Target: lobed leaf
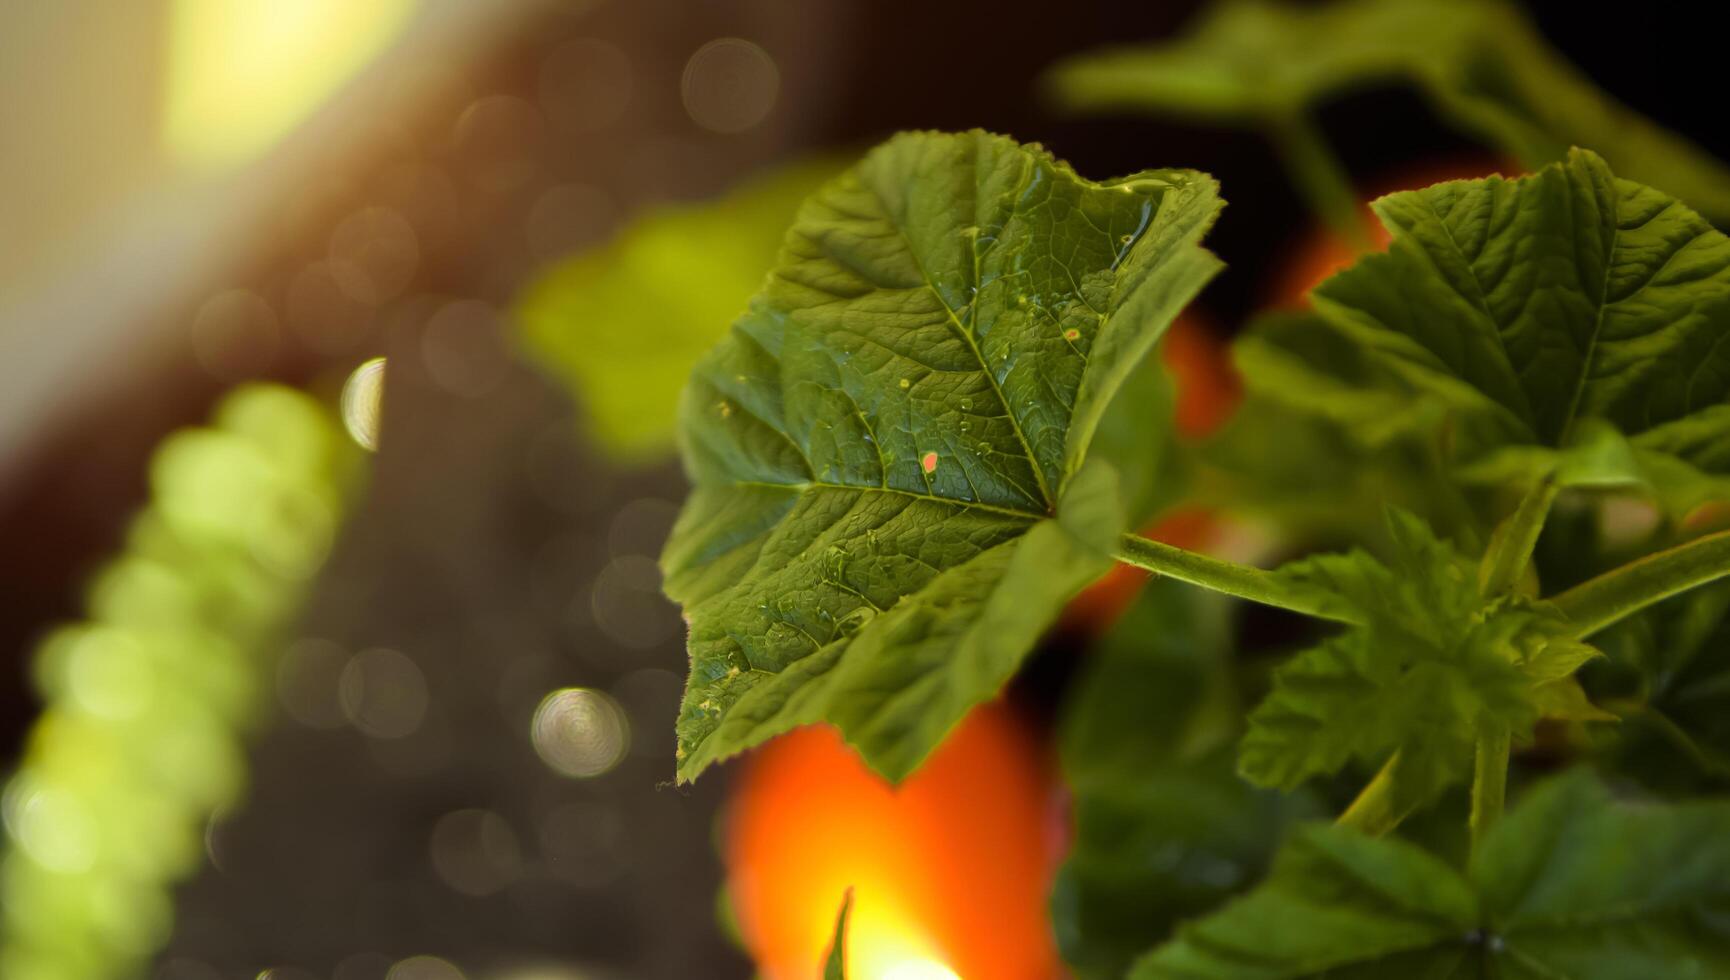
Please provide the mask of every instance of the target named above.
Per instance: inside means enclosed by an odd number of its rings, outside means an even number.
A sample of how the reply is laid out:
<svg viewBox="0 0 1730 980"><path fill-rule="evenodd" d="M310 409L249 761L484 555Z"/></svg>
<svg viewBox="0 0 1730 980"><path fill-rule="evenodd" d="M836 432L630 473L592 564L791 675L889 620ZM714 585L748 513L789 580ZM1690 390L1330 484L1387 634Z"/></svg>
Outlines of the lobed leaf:
<svg viewBox="0 0 1730 980"><path fill-rule="evenodd" d="M1267 879L1255 890L1211 916L1180 928L1177 937L1138 962L1129 974L1132 980L1282 980L1305 977L1453 977L1479 974L1449 972L1467 957L1461 941L1481 918L1480 903L1466 880L1444 862L1401 840L1372 838L1338 826L1315 824L1301 828L1279 854Z"/></svg>
<svg viewBox="0 0 1730 980"><path fill-rule="evenodd" d="M1526 454L1533 475L1557 473L1582 483L1632 478L1643 465L1693 468L1703 474L1729 472L1730 351L1719 342L1730 327L1730 240L1674 199L1614 176L1600 158L1577 150L1566 160L1525 178L1452 182L1382 198L1375 209L1394 236L1387 254L1371 255L1316 288L1312 296L1321 315L1410 384L1475 422L1478 455L1502 450L1501 465L1486 463L1503 480L1520 474L1507 466L1509 449ZM1628 440L1619 450L1614 433Z"/></svg>
<svg viewBox="0 0 1730 980"><path fill-rule="evenodd" d="M1303 559L1279 572L1333 592L1360 624L1293 657L1275 671L1273 689L1252 714L1239 753L1239 772L1258 785L1288 789L1356 762L1378 766L1397 754L1395 796L1406 809L1422 805L1469 770L1478 733L1490 727L1526 734L1539 717L1605 718L1579 692L1572 674L1597 651L1566 636L1565 624L1542 607L1518 600L1485 601L1479 596L1474 575L1459 555L1413 515L1389 511L1390 559L1384 563L1362 552Z"/></svg>
<svg viewBox="0 0 1730 980"><path fill-rule="evenodd" d="M1337 826L1308 826L1281 852L1267 881L1247 896L1181 931L1177 938L1144 957L1130 974L1133 980L1290 980L1315 977L1530 978L1568 977L1583 980L1725 976L1730 967L1730 803L1722 800L1665 807L1617 803L1593 777L1578 771L1540 786L1494 828L1464 874L1404 840L1370 838Z"/></svg>
<svg viewBox="0 0 1730 980"><path fill-rule="evenodd" d="M1454 182L1386 197L1375 206L1394 236L1388 253L1369 256L1315 289L1317 313L1264 319L1238 343L1238 360L1250 396L1268 418L1239 422L1250 434L1269 427L1328 433L1337 468L1361 482L1394 467L1434 468L1437 459L1450 459L1453 483L1506 488L1546 478L1564 486L1644 487L1673 515L1730 495L1730 439L1722 438L1730 411L1730 359L1715 342L1730 325L1730 241L1673 200L1612 176L1599 159L1583 152L1528 178ZM1476 524L1454 487L1398 493L1452 529ZM1240 459L1244 483L1255 479L1257 458ZM1377 482L1394 492L1405 487L1394 475Z"/></svg>
<svg viewBox="0 0 1730 980"><path fill-rule="evenodd" d="M1110 466L1083 463L1106 407L1176 314L1219 266L1198 243L1221 206L1210 178L1188 171L1152 171L1101 183L1084 180L1038 148L977 132L897 136L805 202L763 291L693 374L682 405L682 447L695 487L663 555L667 593L686 607L692 667L679 723L679 779L690 780L709 765L800 724L833 721L873 768L894 779L910 773L970 706L995 694L1065 600L1104 568L1123 519Z"/></svg>

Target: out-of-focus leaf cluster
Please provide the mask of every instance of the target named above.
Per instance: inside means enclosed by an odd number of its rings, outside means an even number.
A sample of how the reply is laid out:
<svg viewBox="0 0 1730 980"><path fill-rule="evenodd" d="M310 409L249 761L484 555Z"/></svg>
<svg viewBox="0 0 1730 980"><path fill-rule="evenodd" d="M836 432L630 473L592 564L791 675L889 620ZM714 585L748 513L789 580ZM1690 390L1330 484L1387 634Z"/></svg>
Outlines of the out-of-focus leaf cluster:
<svg viewBox="0 0 1730 980"><path fill-rule="evenodd" d="M277 386L255 384L227 396L208 427L183 430L166 439L151 461L151 504L133 520L123 553L100 571L89 588L88 619L60 627L43 641L32 666L45 706L3 798L7 848L0 862L0 975L38 980L94 980L135 975L168 936L172 921L170 888L204 863L206 829L213 816L237 802L245 783L244 741L265 709L278 640L331 547L359 471L359 455L331 413L309 396Z"/></svg>

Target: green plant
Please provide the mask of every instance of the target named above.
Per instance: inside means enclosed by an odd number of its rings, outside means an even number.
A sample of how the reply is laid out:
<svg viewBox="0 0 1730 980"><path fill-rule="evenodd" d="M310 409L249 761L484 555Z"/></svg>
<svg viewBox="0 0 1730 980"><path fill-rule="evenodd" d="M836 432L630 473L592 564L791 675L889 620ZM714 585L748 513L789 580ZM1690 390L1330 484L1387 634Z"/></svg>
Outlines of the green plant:
<svg viewBox="0 0 1730 980"><path fill-rule="evenodd" d="M331 545L358 474L358 454L327 409L306 395L274 385L250 385L224 398L210 426L175 432L153 455L151 504L132 522L124 552L101 570L90 587L88 620L60 627L43 641L33 665L46 705L3 797L7 849L0 867L0 975L35 980L69 980L140 975L168 936L173 920L169 889L203 865L207 827L244 792L246 738L264 710L279 640Z"/></svg>
<svg viewBox="0 0 1730 980"><path fill-rule="evenodd" d="M751 298L801 200L844 167L841 161L819 159L792 165L741 186L717 201L659 208L641 216L606 246L558 261L527 288L516 305L523 343L531 354L565 382L587 412L587 430L602 449L627 462L658 456L672 443L678 398L693 362L719 338L722 326Z"/></svg>
<svg viewBox="0 0 1730 980"><path fill-rule="evenodd" d="M1613 100L1550 47L1509 0L1335 0L1306 4L1283 0L1220 0L1182 38L1167 44L1116 46L1070 58L1050 71L1045 88L1062 107L1079 112L1135 110L1263 130L1279 150L1311 204L1348 240L1363 244L1354 195L1312 119L1315 107L1332 97L1379 82L1396 81L1415 86L1442 117L1529 168L1561 160L1573 145L1599 149L1621 175L1664 189L1716 221L1730 220L1730 168Z"/></svg>
<svg viewBox="0 0 1730 980"><path fill-rule="evenodd" d="M1082 978L1730 977L1730 801L1730 582L1730 346L1730 241L1708 221L1730 218L1730 169L1600 93L1500 0L1346 0L1306 5L1225 0L1179 41L1085 54L1053 69L1046 89L1071 111L1139 110L1264 129L1317 214L1365 249L1355 192L1311 115L1330 96L1388 80L1417 86L1441 116L1533 172L1445 183L1374 202L1391 243L1313 289L1307 309L1257 317L1234 345L1246 397L1235 420L1199 446L1172 438L1169 396L1150 352L1221 265L1201 244L1223 202L1206 174L1169 169L1089 182L1037 147L978 132L898 135L805 200L746 313L695 368L680 405L679 441L694 488L664 553L665 586L688 620L691 673L677 726L680 781L800 724L830 723L888 780L911 773L970 707L999 693L1067 599L1116 561L1156 573L1064 693L1057 740L1076 828L1050 907L1063 954ZM1271 529L1273 568L1248 565L1129 534L1162 505L1200 502ZM1273 641L1238 628L1248 603L1283 609ZM840 972L845 907L826 969Z"/></svg>
<svg viewBox="0 0 1730 980"><path fill-rule="evenodd" d="M1360 965L1372 975L1635 975L1659 962L1717 976L1730 967L1720 915L1730 901L1730 805L1626 810L1583 775L1534 793L1517 817L1501 825L1511 745L1530 744L1540 723L1575 731L1613 720L1579 685L1580 667L1604 655L1589 638L1730 572L1730 531L1695 535L1669 522L1650 552L1561 590L1539 591L1531 561L1558 500L1615 489L1677 507L1720 496L1730 415L1730 241L1671 197L1617 177L1583 150L1528 177L1447 183L1376 202L1394 242L1316 289L1314 313L1271 337L1302 370L1280 376L1327 391L1315 404L1348 428L1372 427L1436 445L1445 473L1480 491L1481 533L1449 542L1411 512L1389 509L1378 552L1319 553L1267 571L1129 535L1112 464L1090 453L1092 436L1125 378L1219 265L1199 244L1220 205L1212 180L1191 171L1151 171L1100 184L1082 179L1038 149L981 133L895 137L805 203L763 292L695 371L681 409L686 459L696 486L665 551L668 593L685 605L693 670L678 725L680 779L802 723L831 722L887 778L910 773L968 708L998 692L1062 602L1116 559L1195 587L1342 624L1338 632L1281 663L1238 740L1236 772L1253 785L1291 792L1363 767L1376 771L1329 828L1293 836L1265 884L1140 961L1134 976L1307 976ZM1088 821L1137 779L1174 779L1149 818L1222 836L1195 847L1253 852L1278 835L1265 826L1232 835L1208 817L1181 819L1167 796L1194 806L1219 778L1218 812L1241 817L1315 805L1255 798L1207 761L1236 722L1188 733L1209 698L1163 702L1208 672L1191 665L1189 681L1148 682L1137 712L1108 706L1137 676L1083 689L1065 760L1081 797L1085 862ZM1470 876L1415 846L1374 840L1469 781ZM1130 620L1143 649L1172 634L1199 646L1202 617L1160 585L1154 611ZM1551 843L1558 808L1582 829ZM1133 755L1105 750L1115 740L1146 746Z"/></svg>

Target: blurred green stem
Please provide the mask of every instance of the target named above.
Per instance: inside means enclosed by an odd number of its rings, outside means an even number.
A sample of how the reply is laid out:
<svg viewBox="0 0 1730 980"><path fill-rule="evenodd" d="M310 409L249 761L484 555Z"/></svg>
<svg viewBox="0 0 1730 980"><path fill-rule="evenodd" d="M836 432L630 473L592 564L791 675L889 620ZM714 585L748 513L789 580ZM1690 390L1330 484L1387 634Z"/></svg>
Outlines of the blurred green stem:
<svg viewBox="0 0 1730 980"><path fill-rule="evenodd" d="M1369 252L1373 246L1360 211L1356 193L1345 170L1311 117L1300 108L1269 119L1269 132L1284 161L1291 178L1313 212L1357 253Z"/></svg>
<svg viewBox="0 0 1730 980"><path fill-rule="evenodd" d="M1325 593L1294 586L1289 580L1273 572L1211 557L1131 534L1120 537L1116 558L1124 563L1210 590L1303 614L1339 622L1354 623L1354 619Z"/></svg>
<svg viewBox="0 0 1730 980"><path fill-rule="evenodd" d="M1539 481L1524 495L1516 510L1494 533L1480 568L1480 594L1487 599L1493 599L1512 591L1525 572L1558 491L1555 482L1547 478Z"/></svg>
<svg viewBox="0 0 1730 980"><path fill-rule="evenodd" d="M1730 574L1730 531L1720 531L1644 557L1602 574L1550 598L1550 603L1569 620L1575 637L1587 637L1659 601Z"/></svg>
<svg viewBox="0 0 1730 980"><path fill-rule="evenodd" d="M1504 807L1511 742L1510 733L1505 727L1491 726L1488 730L1480 732L1477 743L1471 796L1470 829L1472 851L1476 853L1489 830L1500 817Z"/></svg>
<svg viewBox="0 0 1730 980"><path fill-rule="evenodd" d="M1337 820L1338 825L1351 828L1370 836L1380 836L1392 831L1411 811L1412 807L1399 801L1396 786L1401 758L1400 752L1396 752Z"/></svg>

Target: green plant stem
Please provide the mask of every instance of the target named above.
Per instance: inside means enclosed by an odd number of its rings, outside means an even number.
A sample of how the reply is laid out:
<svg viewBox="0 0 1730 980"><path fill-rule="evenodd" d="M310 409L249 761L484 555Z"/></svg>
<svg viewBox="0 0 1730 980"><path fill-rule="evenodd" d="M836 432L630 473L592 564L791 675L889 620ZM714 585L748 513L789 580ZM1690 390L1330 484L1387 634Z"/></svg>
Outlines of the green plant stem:
<svg viewBox="0 0 1730 980"><path fill-rule="evenodd" d="M1525 493L1516 509L1493 534L1480 568L1480 594L1489 600L1513 591L1526 570L1559 489L1552 480L1543 477ZM1469 825L1472 848L1475 853L1485 835L1501 815L1504 806L1510 757L1511 740L1508 728L1492 722L1477 732Z"/></svg>
<svg viewBox="0 0 1730 980"><path fill-rule="evenodd" d="M1559 488L1550 479L1541 479L1525 494L1515 511L1494 534L1480 570L1480 594L1487 598L1500 596L1513 590L1526 570Z"/></svg>
<svg viewBox="0 0 1730 980"><path fill-rule="evenodd" d="M1721 779L1730 778L1730 759L1725 758L1701 745L1684 729L1661 710L1648 704L1637 704L1628 709L1617 713L1645 723L1690 759L1702 772Z"/></svg>
<svg viewBox="0 0 1730 980"><path fill-rule="evenodd" d="M1127 533L1120 540L1116 557L1119 561L1180 581L1214 591L1303 614L1343 623L1356 623L1355 619L1326 593L1294 586L1285 579L1269 571L1203 555Z"/></svg>
<svg viewBox="0 0 1730 980"><path fill-rule="evenodd" d="M1292 180L1312 210L1357 253L1369 252L1373 247L1360 211L1356 194L1344 169L1312 119L1299 108L1270 119L1268 127L1272 139L1281 153Z"/></svg>
<svg viewBox="0 0 1730 980"><path fill-rule="evenodd" d="M1575 637L1587 637L1659 601L1730 574L1730 531L1720 531L1644 557L1598 576L1556 595L1549 600L1571 623Z"/></svg>
<svg viewBox="0 0 1730 980"><path fill-rule="evenodd" d="M1472 850L1476 852L1488 831L1500 817L1504 806L1511 743L1510 732L1505 727L1491 726L1479 734L1477 741L1471 799L1470 827Z"/></svg>
<svg viewBox="0 0 1730 980"><path fill-rule="evenodd" d="M1371 836L1380 836L1392 831L1410 813L1411 807L1399 803L1396 792L1396 782L1401 756L1397 751L1340 816L1336 821L1338 825L1350 828Z"/></svg>

